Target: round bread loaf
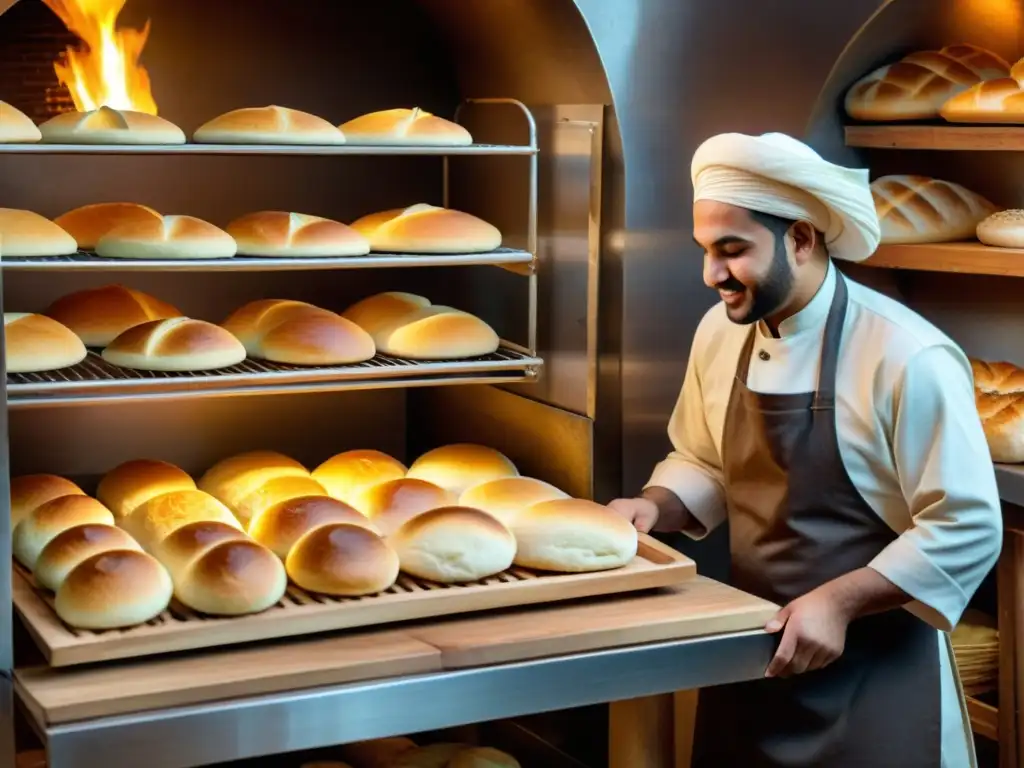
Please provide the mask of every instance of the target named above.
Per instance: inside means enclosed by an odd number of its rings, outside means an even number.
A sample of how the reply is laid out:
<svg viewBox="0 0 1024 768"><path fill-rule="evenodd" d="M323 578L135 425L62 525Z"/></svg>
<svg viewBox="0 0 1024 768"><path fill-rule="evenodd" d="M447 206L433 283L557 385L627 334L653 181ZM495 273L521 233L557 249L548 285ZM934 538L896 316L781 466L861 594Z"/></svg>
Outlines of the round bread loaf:
<svg viewBox="0 0 1024 768"><path fill-rule="evenodd" d="M232 509L247 528L253 519L261 514L270 507L287 500L310 496L327 498L327 492L317 481L306 475L296 476L284 475L271 478L241 500Z"/></svg>
<svg viewBox="0 0 1024 768"><path fill-rule="evenodd" d="M100 630L134 626L151 620L168 608L173 592L171 580L163 566L148 554L132 549L106 551L88 558L71 570L56 591L54 607L59 617L70 626L83 629Z"/></svg>
<svg viewBox="0 0 1024 768"><path fill-rule="evenodd" d="M388 539L398 554L402 570L413 576L442 583L457 583L478 581L505 570L511 566L516 553L516 541L509 529L497 519L482 511L464 507L446 507L428 511L409 520Z"/></svg>
<svg viewBox="0 0 1024 768"><path fill-rule="evenodd" d="M162 494L143 503L121 521L121 525L148 551L153 551L155 547L177 529L189 523L207 521L220 522L240 530L242 526L229 509L212 496L200 490L181 490Z"/></svg>
<svg viewBox="0 0 1024 768"><path fill-rule="evenodd" d="M1024 248L1024 210L1016 209L1010 209L991 214L977 225L976 234L979 241L988 246L1012 248Z"/></svg>
<svg viewBox="0 0 1024 768"><path fill-rule="evenodd" d="M520 763L512 756L495 748L487 747L470 747L456 754L448 764L448 768L521 768Z"/></svg>
<svg viewBox="0 0 1024 768"><path fill-rule="evenodd" d="M95 249L97 255L107 258L162 260L207 259L229 258L236 255L237 246L231 235L206 221L187 215L166 215L157 220L134 221L116 226L100 238Z"/></svg>
<svg viewBox="0 0 1024 768"><path fill-rule="evenodd" d="M307 591L338 596L360 596L380 593L390 588L396 582L399 572L399 557L385 541L366 526L347 523L329 523L314 528L301 536L288 553L285 562L287 574L294 583Z"/></svg>
<svg viewBox="0 0 1024 768"><path fill-rule="evenodd" d="M468 130L456 123L436 116L419 108L396 108L369 113L353 119L339 126L349 144L376 146L384 145L403 146L469 146L474 142Z"/></svg>
<svg viewBox="0 0 1024 768"><path fill-rule="evenodd" d="M11 531L23 519L41 505L56 498L72 495L85 495L83 491L73 482L52 474L33 474L13 477L10 482L11 524Z"/></svg>
<svg viewBox="0 0 1024 768"><path fill-rule="evenodd" d="M387 768L446 768L457 754L467 748L466 744L450 743L438 743L413 749L402 753Z"/></svg>
<svg viewBox="0 0 1024 768"><path fill-rule="evenodd" d="M407 316L401 324L377 334L374 339L378 352L400 358L416 360L437 360L470 358L493 354L500 347L500 340L496 332L484 321L471 314L440 305L432 305Z"/></svg>
<svg viewBox="0 0 1024 768"><path fill-rule="evenodd" d="M66 529L49 541L39 554L33 570L34 580L41 586L55 592L67 576L78 564L95 555L112 550L132 550L143 551L136 541L122 529L112 525L87 523Z"/></svg>
<svg viewBox="0 0 1024 768"><path fill-rule="evenodd" d="M431 305L430 301L424 297L404 292L385 292L365 298L346 309L342 316L352 321L374 336L391 329L416 312Z"/></svg>
<svg viewBox="0 0 1024 768"><path fill-rule="evenodd" d="M24 373L56 370L76 365L84 360L88 353L80 338L69 329L54 320L43 315L20 313L4 313L4 322L6 371L10 373Z"/></svg>
<svg viewBox="0 0 1024 768"><path fill-rule="evenodd" d="M130 369L161 371L196 371L226 368L242 362L246 357L245 349L237 339L224 329L209 322L182 317L151 321L135 326L122 333L103 350L102 358L111 364Z"/></svg>
<svg viewBox="0 0 1024 768"><path fill-rule="evenodd" d="M284 595L287 587L287 578L284 566L279 558L257 542L248 540L218 542L194 559L188 566L174 575L174 593L178 600L194 610L211 615L234 616L261 612L278 603Z"/></svg>
<svg viewBox="0 0 1024 768"><path fill-rule="evenodd" d="M555 486L533 478L521 477L508 477L481 483L471 487L461 494L457 504L482 510L494 516L507 525L511 523L517 513L538 503L558 499L566 499L570 497Z"/></svg>
<svg viewBox="0 0 1024 768"><path fill-rule="evenodd" d="M492 251L501 246L502 238L500 231L489 223L468 213L425 204L418 204L402 209L394 209L367 215L355 221L351 226L368 240L374 252L442 254L478 253Z"/></svg>
<svg viewBox="0 0 1024 768"><path fill-rule="evenodd" d="M118 110L104 106L95 110L84 112L70 111L56 116L43 123L40 127L43 142L61 144L106 144L165 145L184 144L186 140L184 132L168 120L155 115L127 110Z"/></svg>
<svg viewBox="0 0 1024 768"><path fill-rule="evenodd" d="M341 523L361 526L370 529L374 528L370 521L349 505L324 495L311 495L284 500L270 506L252 519L249 528L249 535L283 559L287 558L289 553L300 538L313 529L332 523Z"/></svg>
<svg viewBox="0 0 1024 768"><path fill-rule="evenodd" d="M126 517L138 507L151 499L168 492L186 490L195 490L196 486L192 477L175 465L163 461L150 459L139 459L122 463L107 473L101 480L97 489L97 498L119 519Z"/></svg>
<svg viewBox="0 0 1024 768"><path fill-rule="evenodd" d="M271 257L344 257L365 255L370 252L369 242L359 233L345 224L321 217L291 212L264 211L247 214L234 220L225 229L236 240L239 255Z"/></svg>
<svg viewBox="0 0 1024 768"><path fill-rule="evenodd" d="M222 460L206 471L197 483L199 488L215 497L232 509L237 509L249 495L257 491L270 480L279 477L310 477L309 471L300 463L278 452L262 450L257 450L235 455Z"/></svg>
<svg viewBox="0 0 1024 768"><path fill-rule="evenodd" d="M324 462L313 471L312 475L327 491L330 496L362 510L356 504L359 494L369 487L406 476L406 466L396 459L380 451L360 449L339 453Z"/></svg>
<svg viewBox="0 0 1024 768"><path fill-rule="evenodd" d="M45 311L45 315L62 324L76 334L86 346L105 347L124 331L141 324L155 320L181 317L182 313L175 307L140 291L118 285L108 285L100 287L78 291L58 299Z"/></svg>
<svg viewBox="0 0 1024 768"><path fill-rule="evenodd" d="M53 221L71 235L77 242L79 248L85 250L94 250L101 238L113 229L121 225L150 222L160 222L161 215L150 207L133 203L116 203L99 203L82 206L67 212Z"/></svg>
<svg viewBox="0 0 1024 768"><path fill-rule="evenodd" d="M178 577L200 556L218 544L231 541L250 541L249 537L242 531L230 525L217 521L204 520L189 523L177 528L165 538L154 545L153 554L167 569L173 580Z"/></svg>
<svg viewBox="0 0 1024 768"><path fill-rule="evenodd" d="M0 101L0 143L36 143L41 140L42 134L34 122L23 113L6 102Z"/></svg>
<svg viewBox="0 0 1024 768"><path fill-rule="evenodd" d="M78 245L74 238L55 223L31 211L7 208L0 208L0 242L2 242L2 255L3 259L25 257L48 257L75 254L78 250Z"/></svg>
<svg viewBox="0 0 1024 768"><path fill-rule="evenodd" d="M198 128L192 136L196 143L337 145L346 143L342 132L328 121L314 115L297 110L278 106L267 106L259 108L244 108L231 111L214 118Z"/></svg>
<svg viewBox="0 0 1024 768"><path fill-rule="evenodd" d="M364 488L357 496L354 505L360 512L370 519L376 528L385 536L390 536L410 519L432 509L451 506L457 504L457 497L448 491L427 481L409 478L398 478Z"/></svg>
<svg viewBox="0 0 1024 768"><path fill-rule="evenodd" d="M35 568L36 561L45 546L61 532L75 526L91 523L98 524L114 525L115 521L111 512L98 501L90 497L76 494L60 497L42 504L21 520L13 531L12 542L12 550L15 557L19 562L30 570Z"/></svg>
<svg viewBox="0 0 1024 768"><path fill-rule="evenodd" d="M416 743L407 737L388 737L351 743L340 747L340 754L347 760L359 768L389 768L391 762L401 754L416 747Z"/></svg>
<svg viewBox="0 0 1024 768"><path fill-rule="evenodd" d="M519 476L519 472L511 461L501 453L491 448L479 445L462 443L443 446L432 450L419 457L410 467L407 477L425 480L448 490L459 496L471 487L486 482L503 478Z"/></svg>
<svg viewBox="0 0 1024 768"><path fill-rule="evenodd" d="M633 525L609 508L591 501L576 499L560 499L540 503L518 513L514 518L511 526L518 545L515 564L527 568L557 572L578 573L605 570L621 567L631 562L636 555L638 544L637 532Z"/></svg>

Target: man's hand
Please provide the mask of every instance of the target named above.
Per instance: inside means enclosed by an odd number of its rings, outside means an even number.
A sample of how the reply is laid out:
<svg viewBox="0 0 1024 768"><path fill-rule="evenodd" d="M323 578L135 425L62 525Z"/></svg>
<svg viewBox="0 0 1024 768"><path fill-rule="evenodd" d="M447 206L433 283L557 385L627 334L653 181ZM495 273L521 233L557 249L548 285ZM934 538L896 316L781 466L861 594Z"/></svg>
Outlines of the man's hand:
<svg viewBox="0 0 1024 768"><path fill-rule="evenodd" d="M641 497L639 498L617 499L610 502L608 507L624 517L635 526L638 531L644 533L650 532L657 522L659 517L659 507L653 500Z"/></svg>
<svg viewBox="0 0 1024 768"><path fill-rule="evenodd" d="M782 637L776 653L765 673L765 677L788 677L823 668L839 658L844 650L847 627L852 618L844 605L831 594L827 584L789 603L768 622L765 628L768 633L782 632Z"/></svg>

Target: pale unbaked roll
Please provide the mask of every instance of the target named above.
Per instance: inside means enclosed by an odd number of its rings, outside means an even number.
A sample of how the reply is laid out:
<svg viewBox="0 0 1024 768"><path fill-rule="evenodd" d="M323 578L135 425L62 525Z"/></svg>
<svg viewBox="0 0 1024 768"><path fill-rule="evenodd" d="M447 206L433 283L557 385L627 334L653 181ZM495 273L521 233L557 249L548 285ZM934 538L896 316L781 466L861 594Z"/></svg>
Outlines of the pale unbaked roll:
<svg viewBox="0 0 1024 768"><path fill-rule="evenodd" d="M58 256L75 254L79 247L74 238L55 223L31 211L7 208L0 208L0 240L2 247L0 254L4 259L24 257L41 257Z"/></svg>
<svg viewBox="0 0 1024 768"><path fill-rule="evenodd" d="M514 563L522 567L557 572L589 572L622 567L632 561L636 555L638 546L637 532L633 525L609 508L590 501L575 499L562 499L539 503L518 513L513 519L511 526L518 545Z"/></svg>
<svg viewBox="0 0 1024 768"><path fill-rule="evenodd" d="M295 584L309 591L331 595L353 597L380 593L390 588L396 582L399 572L399 558L396 552L376 533L365 524L357 525L349 523L327 523L313 528L301 537L288 552L285 564L288 575Z"/></svg>
<svg viewBox="0 0 1024 768"><path fill-rule="evenodd" d="M506 456L495 450L484 446L472 444L453 444L434 449L421 456L410 466L407 477L425 480L460 495L469 488L480 483L508 477L517 477L519 473L515 466Z"/></svg>
<svg viewBox="0 0 1024 768"><path fill-rule="evenodd" d="M457 505L457 496L449 491L426 481L412 478L399 478L370 486L357 495L353 506L370 519L376 528L385 536L390 536L409 520L429 510Z"/></svg>
<svg viewBox="0 0 1024 768"><path fill-rule="evenodd" d="M428 511L409 520L388 539L398 554L402 570L414 576L442 583L454 583L478 581L505 570L511 566L516 553L516 541L509 529L495 518L482 511L464 507L446 507Z"/></svg>
<svg viewBox="0 0 1024 768"><path fill-rule="evenodd" d="M144 503L164 493L185 490L195 490L196 486L192 477L175 465L159 460L139 459L122 463L107 473L101 480L97 489L97 497L114 515L116 519L123 519Z"/></svg>
<svg viewBox="0 0 1024 768"><path fill-rule="evenodd" d="M345 137L339 129L320 117L294 109L272 105L259 108L243 108L230 111L212 119L198 128L192 136L196 143L335 145L345 144Z"/></svg>
<svg viewBox="0 0 1024 768"><path fill-rule="evenodd" d="M70 495L57 498L42 504L20 521L13 531L12 542L12 550L15 557L19 562L30 570L34 569L37 558L47 544L61 532L75 526L89 523L113 525L115 521L111 512L98 501L90 497L82 495Z"/></svg>
<svg viewBox="0 0 1024 768"><path fill-rule="evenodd" d="M353 450L340 453L326 460L313 471L312 476L327 489L329 495L355 507L358 496L365 490L375 485L404 477L407 469L404 464L382 452L374 450Z"/></svg>
<svg viewBox="0 0 1024 768"><path fill-rule="evenodd" d="M161 145L184 144L186 140L183 131L174 124L159 116L127 110L119 110L104 106L96 110L85 112L70 111L56 116L43 123L40 127L43 142L61 144L128 144Z"/></svg>
<svg viewBox="0 0 1024 768"><path fill-rule="evenodd" d="M109 285L96 288L81 290L60 298L49 306L44 314L62 324L76 334L85 345L93 347L106 347L122 333L135 326L151 321L183 316L182 312L175 307L145 293L119 285Z"/></svg>
<svg viewBox="0 0 1024 768"><path fill-rule="evenodd" d="M171 580L163 566L147 553L129 549L108 551L94 555L80 563L70 572L57 589L54 607L59 617L73 627L97 630L121 628L145 623L161 614L168 607L173 591Z"/></svg>
<svg viewBox="0 0 1024 768"><path fill-rule="evenodd" d="M69 329L45 315L17 313L4 313L5 355L7 373L25 373L58 370L76 365L85 359L88 353L80 338Z"/></svg>
<svg viewBox="0 0 1024 768"><path fill-rule="evenodd" d="M459 497L458 504L482 510L496 517L507 525L511 524L515 516L521 511L541 502L569 498L568 494L550 484L533 478L521 477L508 477L481 483L469 488Z"/></svg>
<svg viewBox="0 0 1024 768"><path fill-rule="evenodd" d="M159 222L162 218L157 211L147 206L133 203L111 202L85 205L66 212L53 221L72 236L78 242L78 247L84 250L94 250L100 239L116 227L128 224L151 222Z"/></svg>
<svg viewBox="0 0 1024 768"><path fill-rule="evenodd" d="M41 505L54 499L70 495L85 495L84 491L74 483L64 478L50 474L32 474L13 477L10 482L11 522L12 531L20 521Z"/></svg>
<svg viewBox="0 0 1024 768"><path fill-rule="evenodd" d="M73 526L61 532L47 543L37 558L33 572L33 576L37 584L54 592L73 569L82 562L95 555L114 550L143 550L132 537L122 529L112 525L91 523Z"/></svg>

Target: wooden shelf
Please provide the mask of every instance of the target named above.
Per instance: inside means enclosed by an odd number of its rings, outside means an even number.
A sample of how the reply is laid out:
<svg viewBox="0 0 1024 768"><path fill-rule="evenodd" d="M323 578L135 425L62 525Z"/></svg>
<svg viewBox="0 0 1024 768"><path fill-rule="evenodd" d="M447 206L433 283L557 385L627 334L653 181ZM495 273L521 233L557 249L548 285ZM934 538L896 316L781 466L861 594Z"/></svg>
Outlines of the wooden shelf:
<svg viewBox="0 0 1024 768"><path fill-rule="evenodd" d="M999 713L997 708L968 695L966 699L968 713L973 733L998 742L998 733Z"/></svg>
<svg viewBox="0 0 1024 768"><path fill-rule="evenodd" d="M1010 464L995 464L996 476L1000 497L1004 501L1015 505L1024 507L1024 465Z"/></svg>
<svg viewBox="0 0 1024 768"><path fill-rule="evenodd" d="M924 244L883 245L862 265L871 267L967 274L1024 277L1024 249L1002 248L989 247L975 241L967 242Z"/></svg>
<svg viewBox="0 0 1024 768"><path fill-rule="evenodd" d="M851 147L882 149L988 151L1024 151L1024 126L965 126L900 124L896 125L858 125L845 127L845 144Z"/></svg>

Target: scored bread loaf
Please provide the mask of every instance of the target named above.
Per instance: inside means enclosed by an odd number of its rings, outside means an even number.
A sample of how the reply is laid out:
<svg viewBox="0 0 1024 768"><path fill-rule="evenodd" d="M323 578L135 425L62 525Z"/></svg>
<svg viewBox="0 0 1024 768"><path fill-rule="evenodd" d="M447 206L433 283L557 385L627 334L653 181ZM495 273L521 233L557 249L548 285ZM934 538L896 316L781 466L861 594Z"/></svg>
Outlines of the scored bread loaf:
<svg viewBox="0 0 1024 768"><path fill-rule="evenodd" d="M152 208L140 204L115 202L91 204L79 207L67 212L56 218L53 222L69 233L76 240L78 247L84 250L94 250L102 237L118 226L140 222L158 222L161 218L160 214Z"/></svg>
<svg viewBox="0 0 1024 768"><path fill-rule="evenodd" d="M976 230L977 237L980 242L991 247L1018 248L1024 248L1024 210L1018 209L1011 209L993 213L979 223Z"/></svg>
<svg viewBox="0 0 1024 768"><path fill-rule="evenodd" d="M1024 392L998 393L975 390L976 404L993 462L1003 463L1024 463Z"/></svg>
<svg viewBox="0 0 1024 768"><path fill-rule="evenodd" d="M200 490L180 490L161 494L140 505L118 523L147 551L153 552L159 544L177 529L194 522L219 522L242 531L241 524L226 506L210 495Z"/></svg>
<svg viewBox="0 0 1024 768"><path fill-rule="evenodd" d="M458 500L459 505L479 509L489 513L507 525L511 524L515 516L521 511L541 502L569 498L567 494L551 484L532 478L522 477L506 477L495 480L491 480L472 486L462 493Z"/></svg>
<svg viewBox="0 0 1024 768"><path fill-rule="evenodd" d="M974 387L982 392L999 394L1024 393L1024 370L1014 364L1006 362L989 362L976 359L970 359L974 381Z"/></svg>
<svg viewBox="0 0 1024 768"><path fill-rule="evenodd" d="M297 110L278 106L267 106L260 108L242 108L227 112L203 124L193 133L193 140L198 143L337 145L346 143L342 132L329 122L317 116Z"/></svg>
<svg viewBox="0 0 1024 768"><path fill-rule="evenodd" d="M448 764L447 768L521 768L521 764L512 756L500 750L490 747L471 747L458 752Z"/></svg>
<svg viewBox="0 0 1024 768"><path fill-rule="evenodd" d="M117 520L125 518L144 503L162 494L174 491L195 490L197 486L191 476L178 467L165 461L149 459L139 459L125 462L106 473L99 483L96 496L113 514Z"/></svg>
<svg viewBox="0 0 1024 768"><path fill-rule="evenodd" d="M33 474L11 477L10 487L11 531L23 519L44 503L63 496L76 495L84 496L85 492L74 483L64 478L50 474Z"/></svg>
<svg viewBox="0 0 1024 768"><path fill-rule="evenodd" d="M631 523L607 507L590 501L575 499L559 499L540 503L519 512L512 520L511 527L518 546L515 561L518 566L547 571L577 573L612 569L625 566L635 558L638 546L637 531Z"/></svg>
<svg viewBox="0 0 1024 768"><path fill-rule="evenodd" d="M986 123L1024 123L1024 96L1020 84L1024 77L1024 60L1020 60L1012 66L1007 76L1003 75L997 78L988 78L953 96L946 101L940 110L940 115L949 122Z"/></svg>
<svg viewBox="0 0 1024 768"><path fill-rule="evenodd" d="M876 179L871 185L872 196L881 227L883 244L949 242L974 238L979 223L996 210L996 206L981 196L956 183L915 175L892 175Z"/></svg>
<svg viewBox="0 0 1024 768"><path fill-rule="evenodd" d="M502 239L501 232L488 222L465 212L424 204L416 204L405 208L393 209L366 215L352 223L352 227L369 241L372 252L442 254L479 253L493 251L501 246Z"/></svg>
<svg viewBox="0 0 1024 768"><path fill-rule="evenodd" d="M241 363L246 357L245 348L235 337L221 327L204 321L181 317L151 321L132 327L115 338L102 352L103 359L114 365L131 369L159 371L195 371L225 368Z"/></svg>
<svg viewBox="0 0 1024 768"><path fill-rule="evenodd" d="M38 143L42 137L40 130L31 119L19 110L6 102L0 101L0 143Z"/></svg>
<svg viewBox="0 0 1024 768"><path fill-rule="evenodd" d="M405 292L383 292L365 298L350 306L342 315L361 327L373 336L380 334L421 309L432 306L428 298Z"/></svg>
<svg viewBox="0 0 1024 768"><path fill-rule="evenodd" d="M301 213L273 211L263 211L244 215L234 220L225 229L236 240L239 255L271 257L343 257L365 255L370 252L369 242L363 235L345 224L328 219Z"/></svg>
<svg viewBox="0 0 1024 768"><path fill-rule="evenodd" d="M478 484L503 478L520 476L517 468L508 458L498 451L481 445L461 443L448 445L433 449L422 455L410 466L407 476L431 482L460 496L469 488Z"/></svg>
<svg viewBox="0 0 1024 768"><path fill-rule="evenodd" d="M127 110L119 110L104 106L95 110L83 112L69 111L49 119L40 126L42 141L46 143L67 144L107 144L164 145L184 144L186 140L184 132L170 121L155 115Z"/></svg>
<svg viewBox="0 0 1024 768"><path fill-rule="evenodd" d="M400 568L398 555L380 536L366 525L341 522L316 526L301 536L289 550L285 562L288 575L295 584L309 591L337 596L353 597L381 593L392 587L398 578Z"/></svg>
<svg viewBox="0 0 1024 768"><path fill-rule="evenodd" d="M369 519L384 536L390 536L410 519L433 509L454 506L458 503L458 496L428 481L410 478L398 478L364 488L355 498L353 506Z"/></svg>
<svg viewBox="0 0 1024 768"><path fill-rule="evenodd" d="M355 323L334 313L304 302L280 299L262 299L247 304L237 310L222 323L222 327L241 341L249 356L281 363L297 365L341 365L363 362L372 358L377 353L371 335Z"/></svg>
<svg viewBox="0 0 1024 768"><path fill-rule="evenodd" d="M380 451L360 449L348 451L337 454L322 463L311 474L327 491L330 496L359 509L356 503L361 493L372 486L404 477L407 470L406 466L394 458Z"/></svg>
<svg viewBox="0 0 1024 768"><path fill-rule="evenodd" d="M269 506L251 519L248 529L249 535L256 541L264 545L283 560L303 535L317 527L329 524L339 523L359 525L375 531L372 522L354 508L338 500L322 495L309 495L285 499Z"/></svg>
<svg viewBox="0 0 1024 768"><path fill-rule="evenodd" d="M55 223L32 211L8 208L0 208L0 254L3 258L40 257L49 257L76 254L79 245L72 236Z"/></svg>
<svg viewBox="0 0 1024 768"><path fill-rule="evenodd" d="M115 521L111 512L98 501L88 496L74 494L56 498L42 504L22 519L13 530L12 539L12 551L15 558L28 569L34 569L37 559L44 548L54 537L71 527L88 523L113 525Z"/></svg>
<svg viewBox="0 0 1024 768"><path fill-rule="evenodd" d="M55 592L70 572L82 562L95 555L112 550L133 550L142 551L140 545L124 530L113 525L98 523L86 523L67 528L48 542L37 557L33 571L33 576L38 585Z"/></svg>
<svg viewBox="0 0 1024 768"><path fill-rule="evenodd" d="M76 365L84 360L88 353L81 339L69 329L58 322L43 315L23 313L4 313L5 355L7 373L23 373L56 370Z"/></svg>
<svg viewBox="0 0 1024 768"><path fill-rule="evenodd" d="M386 737L347 744L340 747L340 754L343 758L359 768L389 768L393 760L403 753L416 747L417 743L407 737Z"/></svg>
<svg viewBox="0 0 1024 768"><path fill-rule="evenodd" d="M372 112L353 119L339 126L348 143L362 145L441 146L468 146L474 142L470 132L459 124L436 116L417 107L412 109L400 108Z"/></svg>
<svg viewBox="0 0 1024 768"><path fill-rule="evenodd" d="M167 215L155 220L149 219L122 223L108 231L98 240L95 249L97 255L106 258L168 260L232 258L236 255L237 245L231 235L212 224L196 217L181 215Z"/></svg>
<svg viewBox="0 0 1024 768"><path fill-rule="evenodd" d="M133 549L114 549L90 556L72 569L57 588L54 605L55 611L64 622L74 627L96 630L121 628L146 623L160 614L168 607L173 589L167 570L149 554Z"/></svg>
<svg viewBox="0 0 1024 768"><path fill-rule="evenodd" d="M76 334L86 346L105 347L126 330L146 322L183 316L177 308L143 292L119 285L108 285L74 292L56 300L46 309L44 314L62 324Z"/></svg>

